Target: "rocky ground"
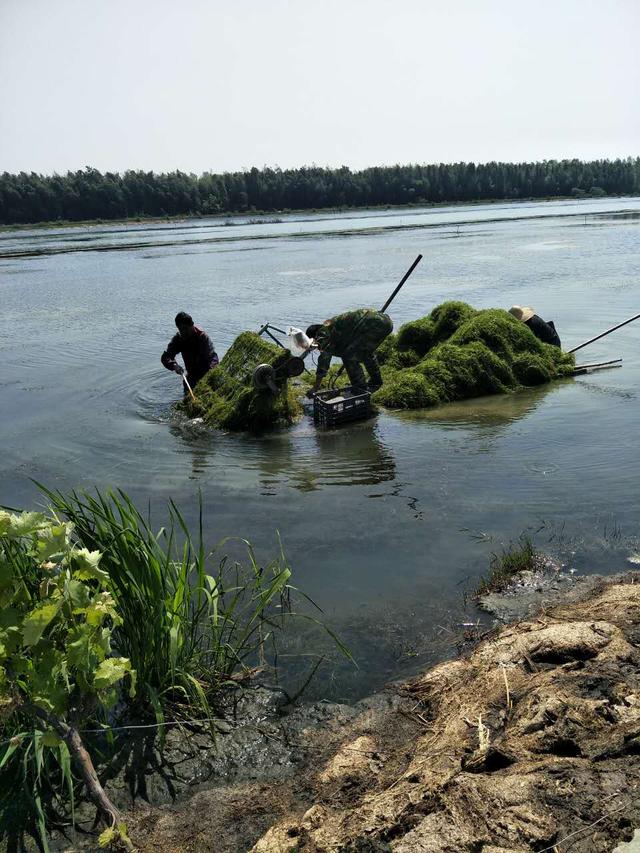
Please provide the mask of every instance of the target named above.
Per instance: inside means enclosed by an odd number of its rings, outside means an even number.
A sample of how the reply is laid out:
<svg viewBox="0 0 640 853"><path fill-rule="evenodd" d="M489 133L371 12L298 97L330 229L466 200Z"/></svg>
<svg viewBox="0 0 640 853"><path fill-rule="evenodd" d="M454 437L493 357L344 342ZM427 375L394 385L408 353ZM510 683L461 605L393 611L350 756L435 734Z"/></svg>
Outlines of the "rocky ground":
<svg viewBox="0 0 640 853"><path fill-rule="evenodd" d="M459 659L443 663L423 675L354 706L317 703L288 710L278 694L267 690L246 691L235 714L231 708L214 746L206 732L169 733L164 751L150 743L145 762L128 760L107 786L126 813L131 835L141 851L240 853L288 853L292 851L383 851L445 853L502 853L522 851L589 853L611 851L640 825L640 574L632 573L612 579L589 579L552 598L538 586L543 599L534 605L538 614L493 632ZM78 835L72 845L86 848L95 843ZM70 843L59 838L58 849L69 849Z"/></svg>

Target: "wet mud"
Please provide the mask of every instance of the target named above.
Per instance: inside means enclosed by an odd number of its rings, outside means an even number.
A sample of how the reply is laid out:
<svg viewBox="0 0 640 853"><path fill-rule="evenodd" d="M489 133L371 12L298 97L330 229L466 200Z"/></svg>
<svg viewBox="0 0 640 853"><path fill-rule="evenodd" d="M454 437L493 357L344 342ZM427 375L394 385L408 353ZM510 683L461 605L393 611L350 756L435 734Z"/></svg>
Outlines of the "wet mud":
<svg viewBox="0 0 640 853"><path fill-rule="evenodd" d="M203 729L169 731L162 750L156 739L138 744L107 784L107 790L127 813L127 822L139 850L286 853L294 851L418 851L484 853L567 850L579 853L610 850L631 839L640 821L640 572L605 579L594 577L575 583L520 622L495 629L462 656L352 706L323 702L289 707L283 694L263 688L243 688L230 699L215 740ZM77 848L95 849L94 835L75 838ZM69 839L59 837L55 849L69 849Z"/></svg>

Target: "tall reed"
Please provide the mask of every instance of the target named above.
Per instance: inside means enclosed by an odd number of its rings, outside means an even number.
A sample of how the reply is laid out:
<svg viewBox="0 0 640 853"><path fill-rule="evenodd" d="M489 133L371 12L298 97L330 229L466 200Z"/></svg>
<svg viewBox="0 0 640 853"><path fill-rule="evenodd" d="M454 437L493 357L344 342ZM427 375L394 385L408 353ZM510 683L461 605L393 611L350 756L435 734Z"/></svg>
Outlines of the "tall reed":
<svg viewBox="0 0 640 853"><path fill-rule="evenodd" d="M123 622L113 636L119 653L129 658L137 672L139 695L153 706L159 718L168 702L175 708L211 714L210 699L225 682L258 661L268 641L273 640L292 616L317 621L308 614L295 613L291 605L291 571L282 550L274 560L261 566L249 541L241 540L247 556L245 565L216 555L229 540L225 540L211 553L204 547L202 505L195 540L174 501L169 502L169 525L156 533L124 491L91 494L74 492L69 495L40 486L56 512L73 522L75 534L85 547L102 551L101 567L110 574L113 595ZM349 653L331 631L324 626L348 657Z"/></svg>

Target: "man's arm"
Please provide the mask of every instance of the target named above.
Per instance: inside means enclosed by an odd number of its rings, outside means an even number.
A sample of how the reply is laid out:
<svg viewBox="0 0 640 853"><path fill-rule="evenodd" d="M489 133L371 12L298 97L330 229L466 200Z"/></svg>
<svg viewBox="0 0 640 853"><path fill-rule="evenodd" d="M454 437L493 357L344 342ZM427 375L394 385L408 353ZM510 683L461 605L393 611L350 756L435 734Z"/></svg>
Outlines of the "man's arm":
<svg viewBox="0 0 640 853"><path fill-rule="evenodd" d="M176 334L169 343L166 349L162 354L161 358L161 362L166 369L182 374L184 369L175 361L175 356L180 353L182 348L180 335Z"/></svg>
<svg viewBox="0 0 640 853"><path fill-rule="evenodd" d="M324 378L327 374L331 363L331 354L322 351L318 359L315 381L313 386L306 395L310 397L318 391Z"/></svg>

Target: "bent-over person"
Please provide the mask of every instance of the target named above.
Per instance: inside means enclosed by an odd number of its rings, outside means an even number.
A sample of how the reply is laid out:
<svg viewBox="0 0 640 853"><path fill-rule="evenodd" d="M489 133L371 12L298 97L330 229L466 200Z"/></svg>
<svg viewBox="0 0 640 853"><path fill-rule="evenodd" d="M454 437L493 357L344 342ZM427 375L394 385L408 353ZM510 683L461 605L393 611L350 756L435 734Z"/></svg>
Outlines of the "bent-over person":
<svg viewBox="0 0 640 853"><path fill-rule="evenodd" d="M319 389L323 380L327 373L333 356L341 358L351 384L356 392L371 391L377 390L382 384L380 368L374 351L393 330L393 324L390 317L378 310L362 308L341 314L327 320L321 324L311 324L306 331L307 336L313 340L321 353L318 361L314 386L306 395L312 397ZM363 364L369 376L368 383L363 369Z"/></svg>
<svg viewBox="0 0 640 853"><path fill-rule="evenodd" d="M161 361L164 367L182 376L185 370L176 360L176 355L181 354L186 368L186 379L192 389L197 383L210 369L218 364L219 360L214 348L213 342L203 329L195 325L191 316L185 312L180 312L175 316L175 321L178 331L173 337L161 357ZM184 393L187 394L187 386L183 383Z"/></svg>
<svg viewBox="0 0 640 853"><path fill-rule="evenodd" d="M514 305L508 311L517 319L526 324L538 339L545 343L561 348L561 342L553 322L544 320L536 314L533 308Z"/></svg>

